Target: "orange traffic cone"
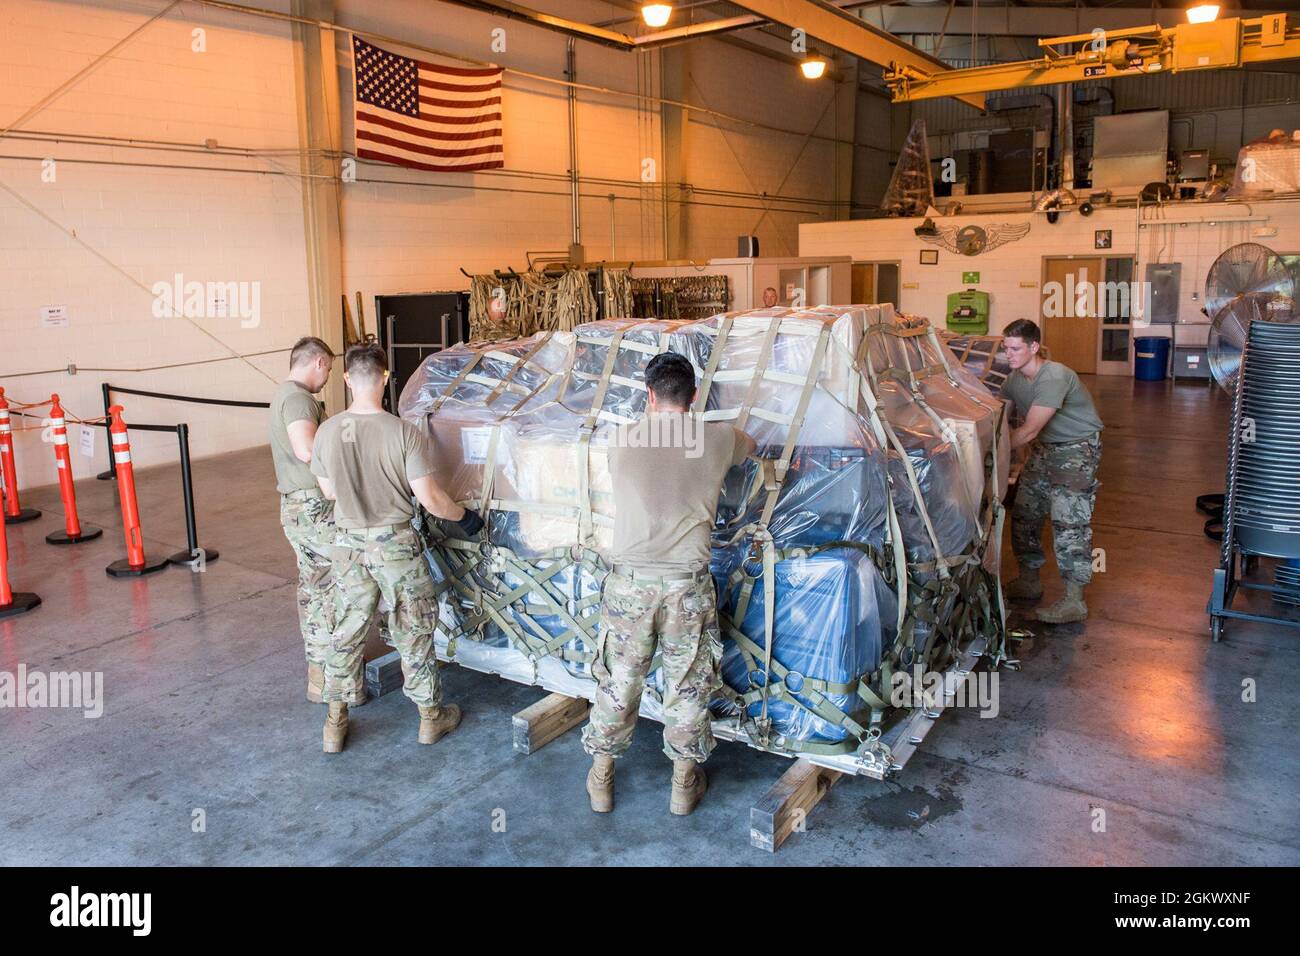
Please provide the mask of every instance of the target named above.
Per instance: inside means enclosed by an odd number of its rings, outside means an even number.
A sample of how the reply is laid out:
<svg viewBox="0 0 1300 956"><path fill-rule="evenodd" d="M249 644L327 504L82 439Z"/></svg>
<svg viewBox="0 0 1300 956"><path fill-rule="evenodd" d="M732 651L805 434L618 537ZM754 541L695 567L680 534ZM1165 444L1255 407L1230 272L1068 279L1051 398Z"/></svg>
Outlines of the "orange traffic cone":
<svg viewBox="0 0 1300 956"><path fill-rule="evenodd" d="M50 417L58 480L64 508L65 529L48 534L45 540L52 544L75 544L99 538L103 534L102 529L81 525L78 516L71 458L68 443L65 413L60 403L59 394L52 394Z"/></svg>
<svg viewBox="0 0 1300 956"><path fill-rule="evenodd" d="M128 553L126 558L114 562L106 567L106 573L113 577L138 576L161 570L169 564L169 558L147 560L144 550L134 480L127 426L122 418L123 406L115 405L109 408L112 451L116 471L125 539Z"/></svg>
<svg viewBox="0 0 1300 956"><path fill-rule="evenodd" d="M0 619L21 614L33 609L42 603L40 597L33 593L25 592L13 592L10 586L7 569L8 556L7 533L4 522L0 522Z"/></svg>
<svg viewBox="0 0 1300 956"><path fill-rule="evenodd" d="M3 476L4 494L4 520L6 524L15 524L32 520L40 516L41 512L33 509L22 509L20 505L15 463L9 406L4 395L4 388L0 386L0 472Z"/></svg>

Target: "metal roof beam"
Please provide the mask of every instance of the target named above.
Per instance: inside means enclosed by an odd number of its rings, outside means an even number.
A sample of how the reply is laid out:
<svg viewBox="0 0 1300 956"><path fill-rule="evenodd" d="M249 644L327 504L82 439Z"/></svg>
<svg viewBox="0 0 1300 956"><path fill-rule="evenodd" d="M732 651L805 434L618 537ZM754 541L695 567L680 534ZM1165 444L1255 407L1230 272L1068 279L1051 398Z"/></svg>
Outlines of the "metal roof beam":
<svg viewBox="0 0 1300 956"><path fill-rule="evenodd" d="M739 5L767 19L804 32L831 46L878 65L889 71L911 70L930 75L941 75L949 69L945 63L881 30L871 26L853 14L823 0L737 0ZM984 109L985 97L979 92L963 92L954 97L980 110Z"/></svg>

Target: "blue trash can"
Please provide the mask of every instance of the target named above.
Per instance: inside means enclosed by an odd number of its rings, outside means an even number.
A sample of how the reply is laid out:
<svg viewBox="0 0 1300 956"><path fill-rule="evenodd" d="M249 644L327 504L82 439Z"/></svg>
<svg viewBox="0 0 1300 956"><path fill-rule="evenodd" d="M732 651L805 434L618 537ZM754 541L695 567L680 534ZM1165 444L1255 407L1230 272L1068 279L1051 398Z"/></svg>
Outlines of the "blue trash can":
<svg viewBox="0 0 1300 956"><path fill-rule="evenodd" d="M1165 337L1139 337L1134 340L1135 344L1135 358L1134 367L1135 379L1143 381L1161 381L1167 377L1170 343L1170 339Z"/></svg>

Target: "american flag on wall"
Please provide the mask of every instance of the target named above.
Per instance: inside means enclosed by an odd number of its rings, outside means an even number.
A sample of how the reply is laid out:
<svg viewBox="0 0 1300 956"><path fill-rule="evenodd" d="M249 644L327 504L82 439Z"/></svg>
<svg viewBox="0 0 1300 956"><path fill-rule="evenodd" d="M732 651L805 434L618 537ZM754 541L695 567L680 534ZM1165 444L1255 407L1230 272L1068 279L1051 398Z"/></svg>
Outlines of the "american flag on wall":
<svg viewBox="0 0 1300 956"><path fill-rule="evenodd" d="M413 168L445 172L463 172L504 167L501 102L503 69L450 67L423 62L386 51L353 36L356 156Z"/></svg>

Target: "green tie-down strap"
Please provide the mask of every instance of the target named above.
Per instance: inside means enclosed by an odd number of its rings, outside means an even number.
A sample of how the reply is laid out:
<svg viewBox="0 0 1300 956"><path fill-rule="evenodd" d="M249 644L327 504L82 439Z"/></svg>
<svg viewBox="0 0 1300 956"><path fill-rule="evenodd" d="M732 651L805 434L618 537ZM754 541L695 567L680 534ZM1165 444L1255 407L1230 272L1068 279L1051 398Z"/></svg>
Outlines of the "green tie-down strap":
<svg viewBox="0 0 1300 956"><path fill-rule="evenodd" d="M825 755L838 755L870 750L887 755L888 748L879 743L880 726L889 704L866 683L873 675L862 674L846 682L828 681L801 675L797 693L786 685L791 670L773 658L774 630L774 565L780 561L809 557L834 549L850 548L868 554L888 584L893 585L893 558L864 542L837 540L816 546L779 549L767 546L767 539L757 533L751 543L751 555L754 548L761 550L762 566L758 575L750 574L743 563L729 578L728 587L741 586L733 619L720 612L719 619L741 655L748 674L764 674L763 681L742 694L724 685L723 694L739 711L739 721L752 741L769 749L772 745L771 725L767 709L770 698L782 699L832 725L844 729L850 736L843 741L821 743L780 738L780 749ZM758 645L736 627L734 621L744 621L757 579L764 578L764 631L766 647ZM867 727L833 703L826 695L856 696L871 710ZM754 702L762 705L759 716L751 717L747 711Z"/></svg>
<svg viewBox="0 0 1300 956"><path fill-rule="evenodd" d="M767 678L742 694L724 686L723 694L740 711L739 722L754 743L772 749L829 755L871 751L878 756L889 749L878 740L885 715L890 711L893 676L908 649L914 649L916 623L929 623L932 635L925 660L911 662L932 671L944 669L958 656L960 645L980 634L988 638L990 651L1000 646L1001 627L992 609L992 588L976 554L949 561L954 575L944 580L913 566L909 569L908 612L892 646L883 653L879 669L848 682L824 681L802 675L797 696L785 683L790 670L771 657L771 636L765 649L750 639L733 624L744 620L759 576L765 578L765 591L769 591L774 562L809 557L831 549L852 548L869 555L887 583L897 592L892 557L868 544L854 541L831 541L815 547L773 549L758 574L751 574L743 563L729 578L728 589L741 586L733 618L719 614L726 633L733 639L749 674L765 674ZM779 698L849 733L847 740L831 743L808 742L779 738L779 747L772 748L772 733L765 706L755 718L748 714L749 706ZM854 716L832 703L826 695L856 696L870 714L865 726Z"/></svg>
<svg viewBox="0 0 1300 956"><path fill-rule="evenodd" d="M557 548L534 560L551 562L545 569L525 560L508 548L449 538L439 542L430 552L448 584L465 603L474 608L454 630L449 631L447 657L454 658L456 641L461 635L480 634L489 622L497 625L512 643L536 667L541 659L549 656L572 662L589 663L593 654L563 646L579 636L590 646L594 646L600 615L582 615L585 610L599 605L599 593L578 599L569 612L570 598L552 582L553 578L574 565L586 566L599 583L606 573L597 554L583 551L576 560L568 548ZM537 613L562 620L566 630L554 636L533 617ZM507 582L505 573L512 574L520 583Z"/></svg>

